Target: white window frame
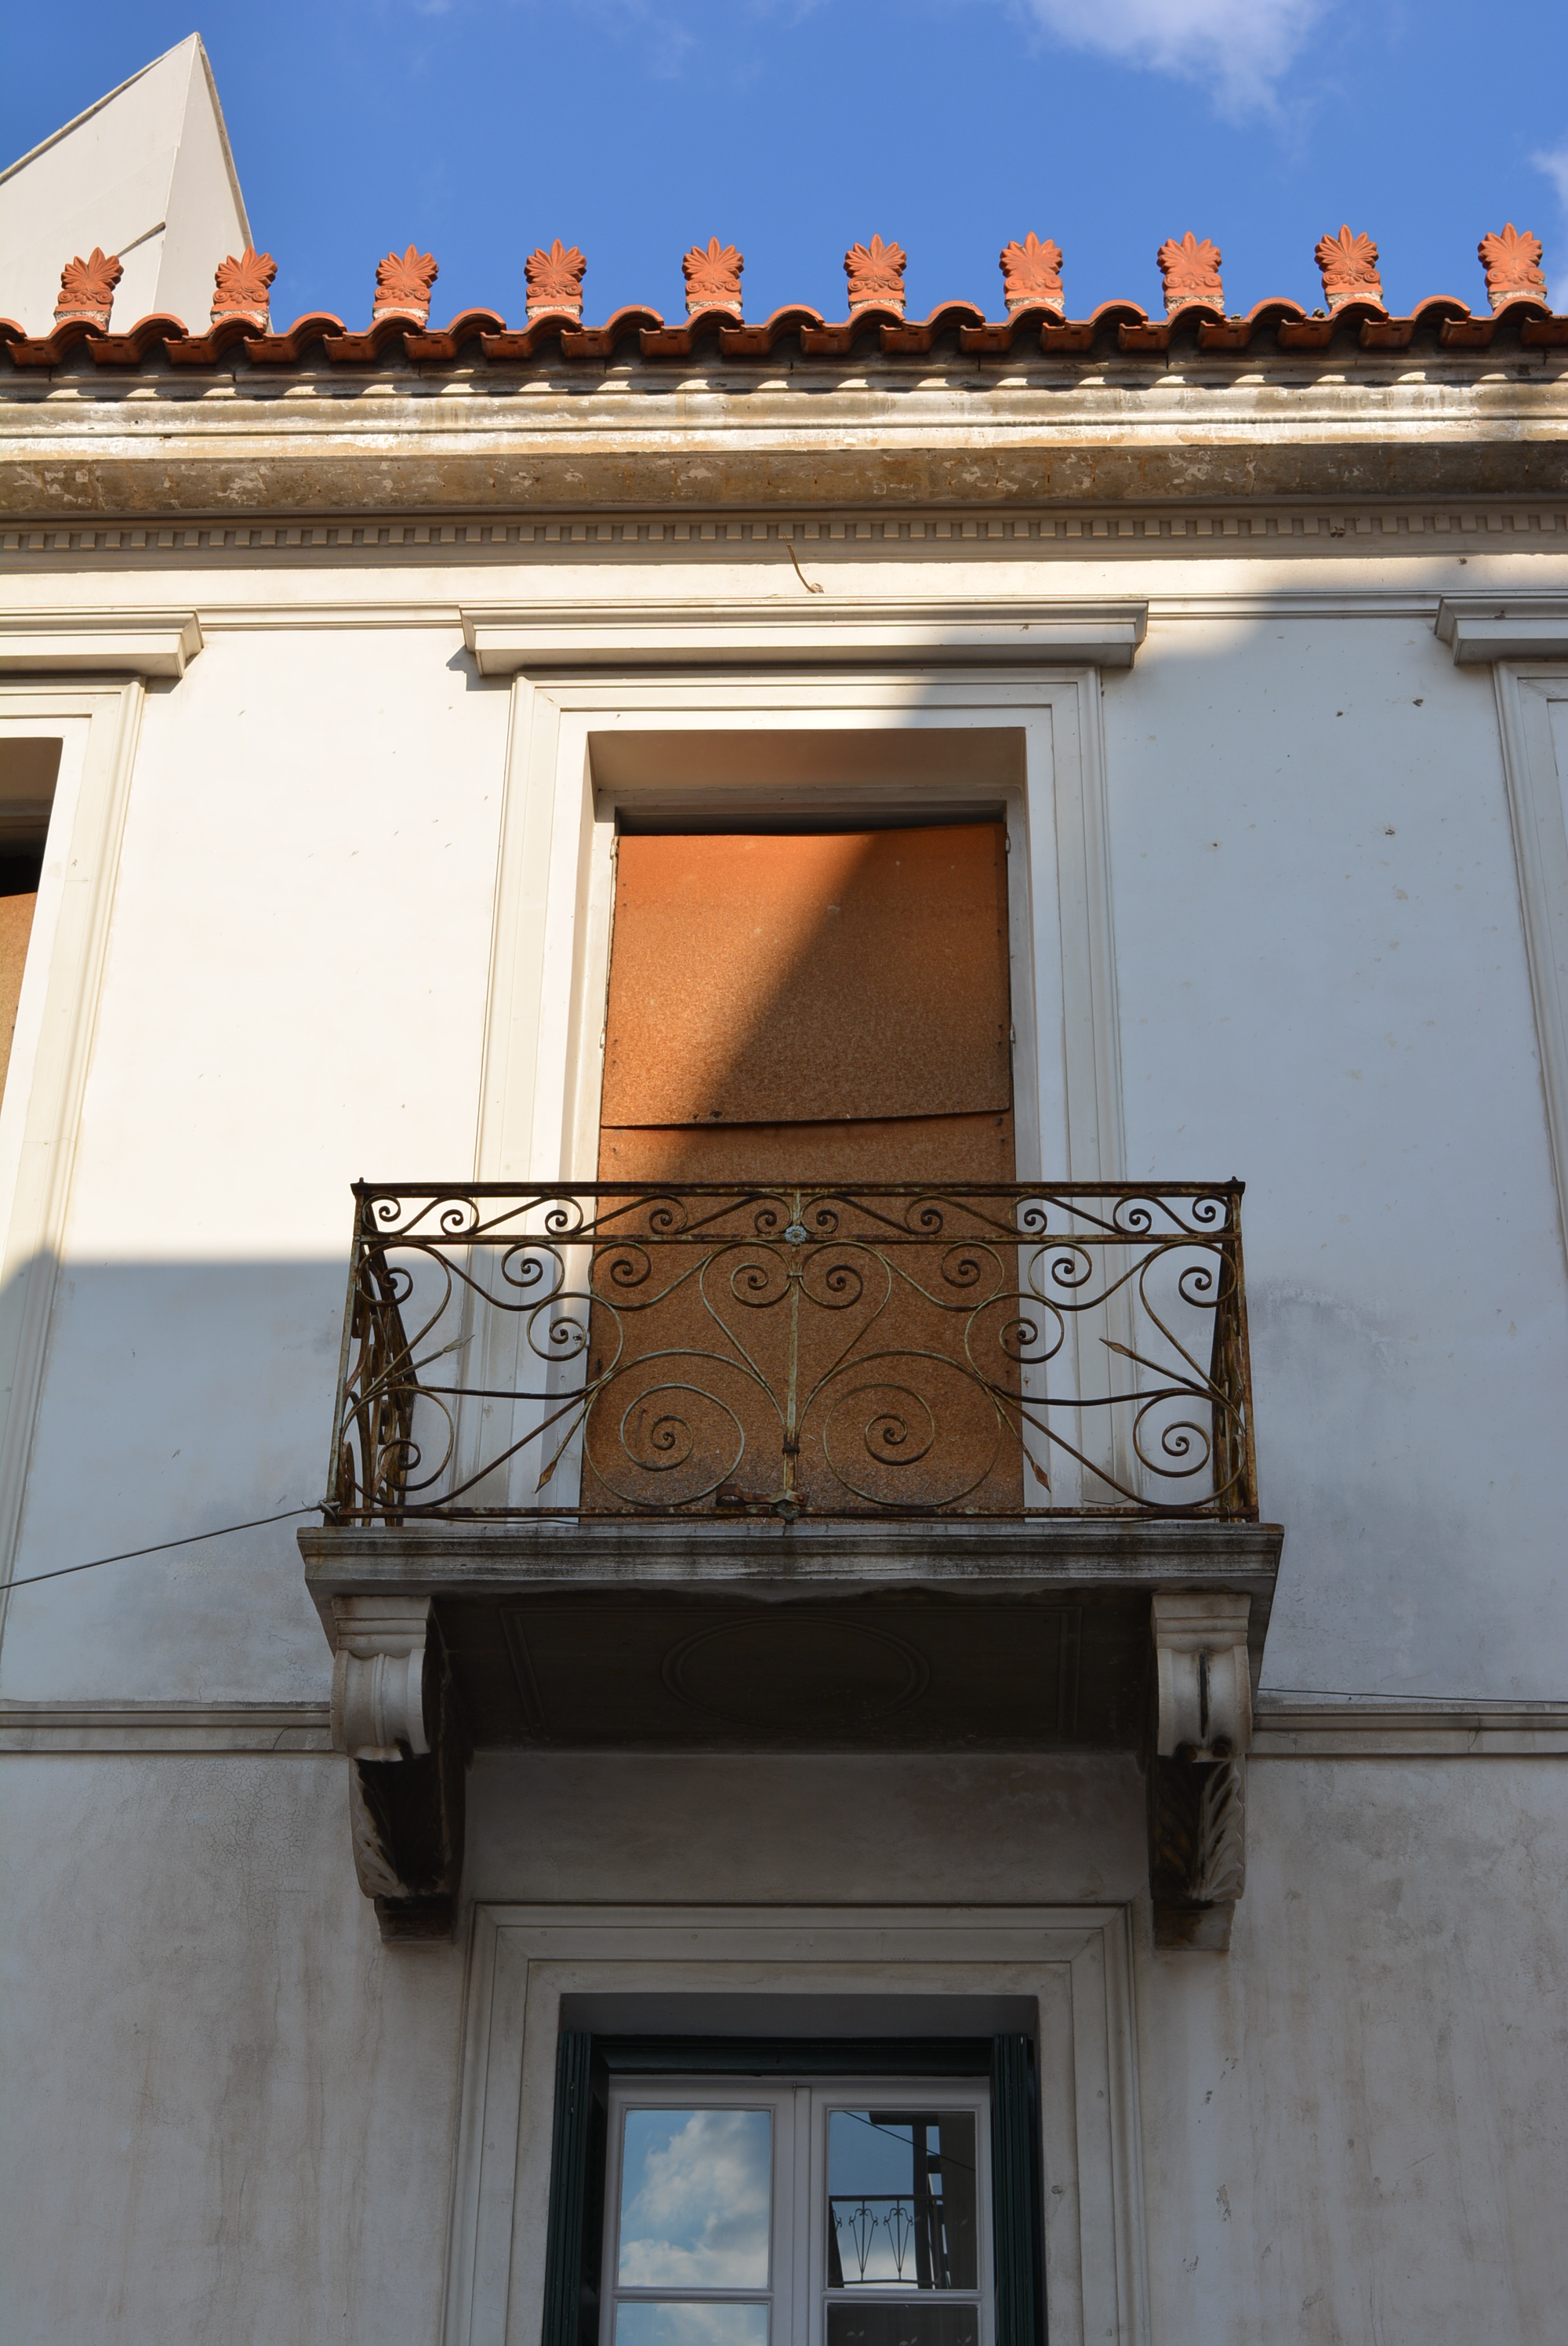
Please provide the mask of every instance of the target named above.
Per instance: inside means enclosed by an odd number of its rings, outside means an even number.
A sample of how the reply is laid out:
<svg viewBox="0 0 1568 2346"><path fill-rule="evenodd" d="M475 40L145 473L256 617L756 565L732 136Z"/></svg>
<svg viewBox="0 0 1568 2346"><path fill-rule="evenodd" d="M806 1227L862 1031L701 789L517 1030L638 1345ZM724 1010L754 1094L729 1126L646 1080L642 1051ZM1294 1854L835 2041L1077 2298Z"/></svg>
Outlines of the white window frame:
<svg viewBox="0 0 1568 2346"><path fill-rule="evenodd" d="M443 2346L537 2346L546 2263L557 2046L564 1998L606 1996L1001 1997L1030 1999L1037 2013L1046 2316L1050 2346L1149 2346L1148 2294L1134 2014L1132 1910L1114 1907L784 1907L763 1912L712 1907L603 1905L554 1907L481 1903L474 1908L467 1965L463 2063L447 2261Z"/></svg>
<svg viewBox="0 0 1568 2346"><path fill-rule="evenodd" d="M1500 659L1493 667L1508 797L1548 1127L1564 1247L1568 1250L1568 771L1561 770L1552 712L1553 705L1568 703L1568 665L1522 667Z"/></svg>
<svg viewBox="0 0 1568 2346"><path fill-rule="evenodd" d="M4 1606L15 1564L86 1086L106 959L119 851L144 702L140 679L94 684L0 683L0 731L11 738L59 738L62 750L0 1123L0 1607Z"/></svg>
<svg viewBox="0 0 1568 2346"><path fill-rule="evenodd" d="M612 2080L609 2087L599 2346L616 2346L616 2303L696 2299L722 2303L767 2300L770 2309L769 2346L827 2346L828 2302L868 2302L860 2291L830 2292L827 2281L829 2123L833 2110L873 2106L966 2110L975 2115L977 2281L973 2290L922 2294L920 2304L976 2303L980 2346L994 2346L994 2306L989 2084L949 2077L799 2078L771 2086L757 2078L675 2075ZM766 2290L628 2289L617 2280L625 2116L636 2109L768 2109L773 2122L769 2284ZM916 2301L913 2290L896 2293L896 2302Z"/></svg>

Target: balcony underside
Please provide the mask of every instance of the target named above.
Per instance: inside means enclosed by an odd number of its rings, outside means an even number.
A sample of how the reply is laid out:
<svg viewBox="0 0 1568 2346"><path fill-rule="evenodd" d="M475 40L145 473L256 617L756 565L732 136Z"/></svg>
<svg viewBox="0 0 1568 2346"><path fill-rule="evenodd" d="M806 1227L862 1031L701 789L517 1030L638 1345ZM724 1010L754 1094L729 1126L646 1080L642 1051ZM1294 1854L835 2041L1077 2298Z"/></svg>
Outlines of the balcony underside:
<svg viewBox="0 0 1568 2346"><path fill-rule="evenodd" d="M1148 1735L1151 1596L1161 1590L1248 1596L1249 1659L1256 1687L1283 1538L1280 1526L1217 1520L737 1522L614 1520L383 1529L326 1527L299 1535L311 1591L336 1646L335 1598L431 1600L470 1739L480 1749L1010 1750L1041 1748L1143 1749Z"/></svg>

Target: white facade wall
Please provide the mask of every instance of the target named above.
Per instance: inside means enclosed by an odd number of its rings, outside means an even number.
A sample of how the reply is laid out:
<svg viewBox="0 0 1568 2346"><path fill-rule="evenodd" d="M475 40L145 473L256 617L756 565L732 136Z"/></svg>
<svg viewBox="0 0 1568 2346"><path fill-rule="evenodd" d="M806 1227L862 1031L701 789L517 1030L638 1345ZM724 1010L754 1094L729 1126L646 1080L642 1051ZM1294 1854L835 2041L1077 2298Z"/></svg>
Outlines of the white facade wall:
<svg viewBox="0 0 1568 2346"><path fill-rule="evenodd" d="M1104 771L1125 1167L1135 1178L1242 1178L1263 1508L1288 1529L1265 1686L1451 1699L1431 1732L1360 1704L1347 1725L1261 1726L1250 1773L1247 1882L1229 1956L1156 1953L1150 1943L1141 1776L1130 1760L479 1760L471 1777L464 1912L921 1910L1045 1940L1077 1908L1128 1917L1131 1982L1104 2025L1134 2139L1118 2152L1118 2241L1052 2301L1052 2345L1103 2335L1166 2345L1540 2346L1561 2302L1567 1845L1560 1712L1568 1670L1562 1579L1568 1289L1492 674L1457 666L1431 626L1441 594L1540 590L1540 554L1156 559L832 558L834 598L1146 598L1149 631L1131 672L1104 677ZM463 607L774 597L778 560L365 562L69 565L15 584L16 611L196 611L204 648L141 708L16 1556L17 1576L316 1498L328 1447L353 1178L468 1178L479 1143L514 687L478 676L458 617ZM350 1865L342 1762L326 1752L327 1653L287 1524L13 1592L0 1664L13 1987L3 2017L17 2105L1 2189L14 2341L235 2341L536 2338L538 2205L523 2207L510 2295L462 2297L448 2244L467 2238L480 1943L382 1948ZM700 1955L709 1986L787 1993L797 1959ZM843 1971L867 1994L901 1982L891 1938ZM548 964L540 1025L564 1023L572 970ZM1518 1713L1508 1730L1455 1723L1466 1702ZM912 710L938 675L901 668Z"/></svg>

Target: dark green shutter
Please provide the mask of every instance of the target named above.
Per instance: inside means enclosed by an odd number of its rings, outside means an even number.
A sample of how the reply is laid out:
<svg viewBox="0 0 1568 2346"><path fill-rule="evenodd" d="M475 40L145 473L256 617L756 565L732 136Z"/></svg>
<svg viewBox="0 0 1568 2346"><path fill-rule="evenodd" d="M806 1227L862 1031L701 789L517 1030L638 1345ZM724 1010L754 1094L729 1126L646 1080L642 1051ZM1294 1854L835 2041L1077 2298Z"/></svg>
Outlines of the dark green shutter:
<svg viewBox="0 0 1568 2346"><path fill-rule="evenodd" d="M562 2032L558 2037L542 2346L596 2346L606 2139L604 2095L596 2084L594 2037L587 2032Z"/></svg>
<svg viewBox="0 0 1568 2346"><path fill-rule="evenodd" d="M992 2142L996 2346L1045 2346L1040 2134L1033 2045L1024 2035L999 2035L992 2040Z"/></svg>

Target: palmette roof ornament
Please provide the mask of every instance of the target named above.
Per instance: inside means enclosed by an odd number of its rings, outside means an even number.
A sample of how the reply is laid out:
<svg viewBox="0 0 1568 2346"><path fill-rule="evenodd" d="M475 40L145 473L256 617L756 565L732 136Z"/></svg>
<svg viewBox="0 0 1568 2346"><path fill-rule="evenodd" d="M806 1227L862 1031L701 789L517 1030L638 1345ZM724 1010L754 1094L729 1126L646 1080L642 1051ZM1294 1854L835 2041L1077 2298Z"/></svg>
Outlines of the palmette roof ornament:
<svg viewBox="0 0 1568 2346"><path fill-rule="evenodd" d="M261 253L248 245L241 256L228 255L217 268L210 312L213 327L238 319L250 324L259 335L270 332L270 291L277 274L277 264L270 253Z"/></svg>
<svg viewBox="0 0 1568 2346"><path fill-rule="evenodd" d="M1210 240L1198 240L1189 230L1179 241L1171 238L1161 245L1156 257L1162 278L1166 317L1174 317L1186 309L1198 305L1225 316L1225 299L1220 272L1222 256L1219 250Z"/></svg>
<svg viewBox="0 0 1568 2346"><path fill-rule="evenodd" d="M54 315L56 324L80 321L105 332L108 329L115 291L124 272L118 256L106 254L96 245L87 260L76 255L63 269Z"/></svg>
<svg viewBox="0 0 1568 2346"><path fill-rule="evenodd" d="M530 321L540 316L560 314L580 323L583 307L582 286L586 266L585 255L575 246L566 249L557 237L547 251L538 247L525 260L526 315Z"/></svg>
<svg viewBox="0 0 1568 2346"><path fill-rule="evenodd" d="M905 304L904 273L908 260L902 248L895 242L888 243L874 233L869 247L857 241L844 256L850 314L871 306L885 307L903 316Z"/></svg>
<svg viewBox="0 0 1568 2346"><path fill-rule="evenodd" d="M745 258L733 244L721 247L717 237L711 238L706 249L694 246L683 256L682 268L686 289L686 305L688 318L707 311L723 309L738 318L742 315L741 275Z"/></svg>
<svg viewBox="0 0 1568 2346"><path fill-rule="evenodd" d="M1549 308L1546 279L1541 266L1543 249L1541 240L1528 230L1519 231L1509 222L1501 233L1489 232L1481 239L1477 253L1485 272L1488 297L1494 313L1512 301L1525 300Z"/></svg>
<svg viewBox="0 0 1568 2346"><path fill-rule="evenodd" d="M1023 242L1011 241L1001 250L1000 266L1003 280L1005 307L1010 316L1023 307L1050 307L1059 317L1064 315L1062 273L1063 253L1053 239L1043 241L1031 230Z"/></svg>
<svg viewBox="0 0 1568 2346"><path fill-rule="evenodd" d="M378 265L372 324L388 317L407 317L423 329L428 324L432 289L439 270L433 254L421 254L412 242L402 255L391 250Z"/></svg>
<svg viewBox="0 0 1568 2346"><path fill-rule="evenodd" d="M1366 232L1353 233L1346 223L1335 236L1324 235L1315 249L1315 260L1321 274L1326 302L1331 317L1348 302L1354 301L1385 307L1378 261L1378 246Z"/></svg>

